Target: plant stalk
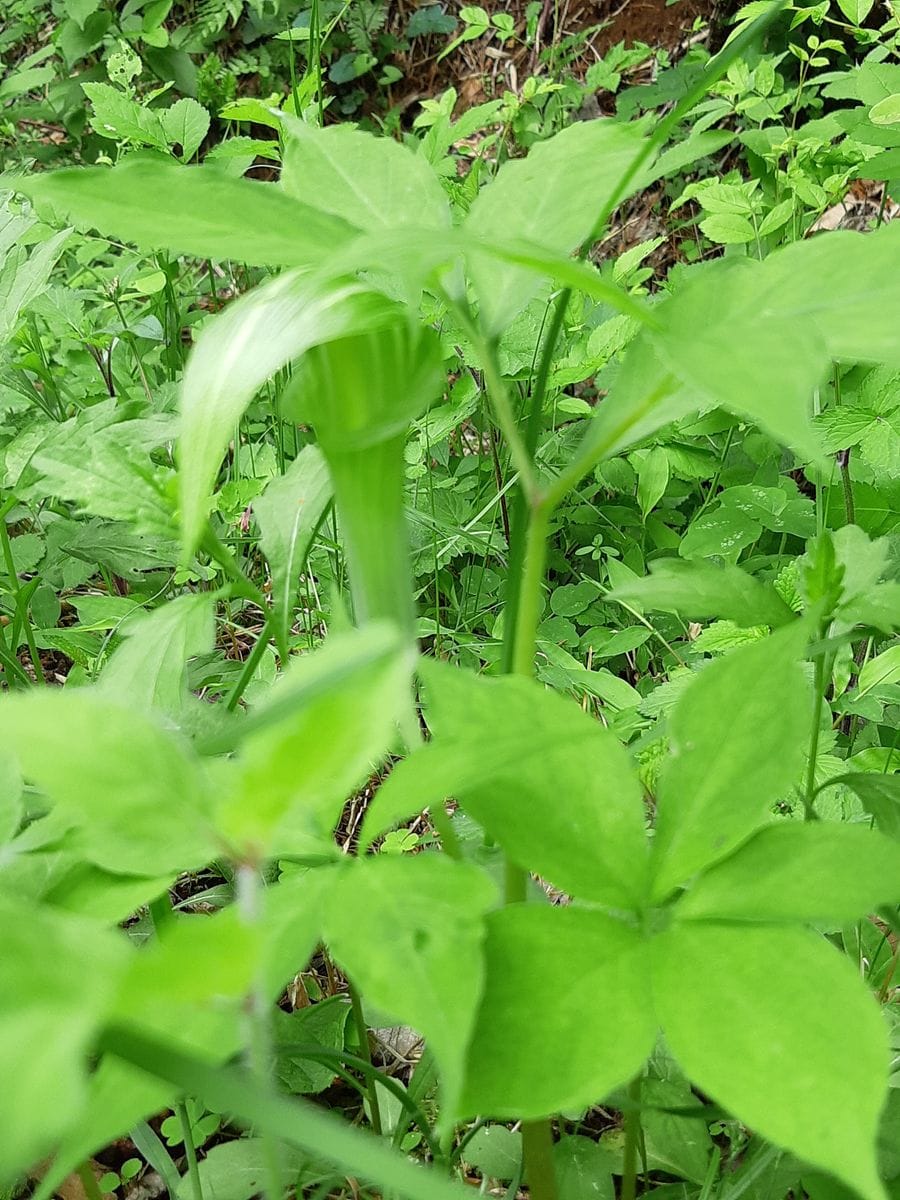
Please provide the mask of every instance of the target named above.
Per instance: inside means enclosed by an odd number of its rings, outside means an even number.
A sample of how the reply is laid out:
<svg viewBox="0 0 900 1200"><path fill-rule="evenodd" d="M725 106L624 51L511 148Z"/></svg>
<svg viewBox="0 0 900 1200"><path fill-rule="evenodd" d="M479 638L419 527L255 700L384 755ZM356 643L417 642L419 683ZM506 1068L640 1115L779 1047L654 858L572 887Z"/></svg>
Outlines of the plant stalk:
<svg viewBox="0 0 900 1200"><path fill-rule="evenodd" d="M370 1112L370 1122L375 1133L381 1137L383 1129L377 1087L377 1082L372 1061L367 1025L364 1014L360 994L353 984L348 981L348 992L351 1002L351 1007L360 1048L360 1056L370 1069L366 1074L366 1090Z"/></svg>
<svg viewBox="0 0 900 1200"><path fill-rule="evenodd" d="M272 1075L273 1051L269 1007L262 977L257 976L246 999L246 1035L245 1040L247 1064L251 1075L262 1093L273 1096ZM249 927L256 926L260 921L261 898L260 875L256 864L240 863L236 872L237 905L242 921ZM283 1200L283 1177L280 1144L267 1126L263 1125L259 1133L262 1139L265 1173L263 1188L264 1200Z"/></svg>
<svg viewBox="0 0 900 1200"><path fill-rule="evenodd" d="M187 1171L191 1187L191 1193L193 1200L204 1200L203 1192L192 1129L186 1101L182 1100L177 1103L176 1109L181 1129L187 1164Z"/></svg>

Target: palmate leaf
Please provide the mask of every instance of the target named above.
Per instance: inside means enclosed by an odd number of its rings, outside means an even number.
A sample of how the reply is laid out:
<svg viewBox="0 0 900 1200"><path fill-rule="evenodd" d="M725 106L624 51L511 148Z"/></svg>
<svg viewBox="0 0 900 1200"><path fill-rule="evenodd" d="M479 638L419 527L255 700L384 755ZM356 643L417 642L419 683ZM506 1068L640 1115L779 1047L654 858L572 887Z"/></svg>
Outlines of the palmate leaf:
<svg viewBox="0 0 900 1200"><path fill-rule="evenodd" d="M892 316L900 300L900 228L890 224L868 235L840 232L796 243L774 253L759 265L745 259L709 263L688 273L683 287L653 310L659 329L643 331L630 345L609 395L598 407L584 438L583 455L588 462L616 454L672 421L702 409L720 406L756 423L775 437L814 458L822 454L819 439L810 419L810 396L835 360L900 363Z"/></svg>
<svg viewBox="0 0 900 1200"><path fill-rule="evenodd" d="M401 857L383 855L347 864L329 891L323 917L326 942L370 1002L425 1034L441 1070L445 1125L451 1122L459 1104L465 1052L472 1030L483 984L483 914L497 902L493 883L479 869L432 854ZM384 954L386 944L392 947L391 955Z"/></svg>

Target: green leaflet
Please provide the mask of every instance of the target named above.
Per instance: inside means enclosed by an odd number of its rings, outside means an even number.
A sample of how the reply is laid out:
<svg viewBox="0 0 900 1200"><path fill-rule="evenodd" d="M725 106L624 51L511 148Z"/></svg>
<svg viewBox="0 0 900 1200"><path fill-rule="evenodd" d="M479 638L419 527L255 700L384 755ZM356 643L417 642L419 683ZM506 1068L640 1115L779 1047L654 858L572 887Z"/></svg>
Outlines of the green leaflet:
<svg viewBox="0 0 900 1200"><path fill-rule="evenodd" d="M679 917L710 917L759 921L798 921L838 925L855 920L859 915L900 900L900 845L863 825L830 824L826 822L800 823L788 821L762 829L733 855L704 873L678 904Z"/></svg>
<svg viewBox="0 0 900 1200"><path fill-rule="evenodd" d="M257 265L306 267L324 262L332 251L354 235L346 223L297 200L267 184L232 178L207 167L182 167L134 156L114 168L76 168L32 175L10 181L14 189L30 197L42 209L61 215L81 229L97 228L107 236L116 237L153 252L163 249L221 260L231 260Z"/></svg>
<svg viewBox="0 0 900 1200"><path fill-rule="evenodd" d="M213 835L206 784L197 761L189 756L178 739L148 718L96 689L58 690L5 695L0 704L0 720L26 779L36 784L78 827L76 846L86 859L113 872L144 876L200 868L213 858L218 848Z"/></svg>
<svg viewBox="0 0 900 1200"><path fill-rule="evenodd" d="M683 562L677 559L660 559L650 564L650 575L619 583L606 597L610 600L621 600L653 610L673 611L693 620L714 617L730 619L743 628L761 624L780 625L793 621L793 614L774 589L736 566L707 564L699 561Z"/></svg>
<svg viewBox="0 0 900 1200"><path fill-rule="evenodd" d="M599 913L580 909L531 904L510 906L488 916L485 990L468 1056L468 1071L462 1099L462 1113L531 1119L586 1107L635 1075L652 1049L657 1027L648 999L650 967L644 939L637 929Z"/></svg>
<svg viewBox="0 0 900 1200"><path fill-rule="evenodd" d="M0 1118L4 1127L0 1179L10 1185L51 1148L84 1103L87 1091L87 1058L97 1032L112 1004L124 962L126 946L118 936L99 929L94 922L2 896L0 900L0 957L4 985L0 994L0 1073L7 1084L0 1092Z"/></svg>
<svg viewBox="0 0 900 1200"><path fill-rule="evenodd" d="M346 221L362 230L413 225L447 229L450 225L450 211L446 195L435 172L426 157L387 137L378 137L346 125L315 126L285 115L287 139L281 178L282 186L288 194Z"/></svg>
<svg viewBox="0 0 900 1200"><path fill-rule="evenodd" d="M457 796L462 805L504 849L514 862L537 872L580 898L627 908L641 907L647 893L646 850L640 789L618 740L569 700L519 678L487 679L424 660L419 667L428 689L427 717L437 743L454 743L458 754L476 764L481 778L464 777ZM443 798L436 779L425 802Z"/></svg>
<svg viewBox="0 0 900 1200"><path fill-rule="evenodd" d="M189 701L187 682L187 660L193 656L212 652L215 642L215 600L207 594L183 595L153 611L130 620L123 630L124 640L113 653L101 672L99 689L103 694L134 705L143 710L155 709L175 719L181 717Z"/></svg>
<svg viewBox="0 0 900 1200"><path fill-rule="evenodd" d="M408 704L410 663L395 631L385 624L372 624L364 630L330 638L323 649L294 661L272 690L266 704L254 711L252 724L246 723L239 753L231 769L217 775L222 788L216 815L216 827L241 858L290 854L332 855L336 852L330 837L347 797L376 769L395 741L397 723Z"/></svg>
<svg viewBox="0 0 900 1200"><path fill-rule="evenodd" d="M286 644L299 577L317 529L331 500L332 490L325 462L320 451L313 445L306 445L281 476L272 479L253 506L260 529L260 544L267 561L272 581L274 619L282 640Z"/></svg>
<svg viewBox="0 0 900 1200"><path fill-rule="evenodd" d="M877 1007L850 963L815 935L797 929L679 922L656 940L653 949L653 997L668 1046L694 1083L759 1133L844 1180L865 1200L885 1200L875 1160L875 1140L887 1075L887 1036Z"/></svg>
<svg viewBox="0 0 900 1200"><path fill-rule="evenodd" d="M535 242L547 250L563 255L575 250L591 231L604 198L610 194L641 148L643 139L635 127L607 120L577 123L534 147L524 159L506 161L492 181L475 198L461 229L485 242L522 238ZM473 258L468 268L480 305L481 323L489 334L502 330L534 295L537 285L532 275L524 268Z"/></svg>
<svg viewBox="0 0 900 1200"><path fill-rule="evenodd" d="M134 955L117 993L119 1017L145 1031L156 1031L164 1046L218 1066L238 1051L242 1041L242 987L246 984L248 969L260 962L266 993L273 1002L287 981L304 966L321 935L321 908L331 880L330 872L319 872L286 880L264 890L258 937L239 927L234 909L213 917L189 918L186 929L176 926L162 944L152 949L144 963L144 952ZM168 1081L109 1054L102 1058L79 1108L70 1114L70 1126L51 1170L43 1179L36 1195L48 1200L63 1179L96 1150L129 1131L139 1121L172 1104L178 1093ZM193 977L201 959L209 981ZM150 974L146 999L140 990Z"/></svg>
<svg viewBox="0 0 900 1200"><path fill-rule="evenodd" d="M720 405L754 421L780 440L814 457L819 452L809 419L810 395L822 376L828 361L827 348L819 332L808 322L792 321L790 340L784 337L786 316L779 312L770 314L761 303L766 264L756 267L747 260L725 260L702 268L689 283L657 311L663 327L652 339L662 360L694 393L696 399L705 400L710 407ZM736 331L752 323L753 338L738 337ZM808 274L807 286L814 286Z"/></svg>
<svg viewBox="0 0 900 1200"><path fill-rule="evenodd" d="M798 658L806 634L798 624L757 643L739 649L706 666L691 683L671 714L669 729L672 754L664 766L659 785L656 832L653 843L654 897L660 901L676 886L730 852L758 826L773 803L795 782L801 763L803 739L808 730L810 718L809 692Z"/></svg>
<svg viewBox="0 0 900 1200"><path fill-rule="evenodd" d="M442 1121L449 1129L459 1108L465 1051L471 1035L483 982L482 950L484 913L497 902L494 886L480 870L436 855L418 855L410 857L380 856L346 865L329 892L324 917L325 938L333 952L372 1004L404 1020L426 1036L441 1070L443 1098ZM383 951L388 943L394 950L389 957Z"/></svg>

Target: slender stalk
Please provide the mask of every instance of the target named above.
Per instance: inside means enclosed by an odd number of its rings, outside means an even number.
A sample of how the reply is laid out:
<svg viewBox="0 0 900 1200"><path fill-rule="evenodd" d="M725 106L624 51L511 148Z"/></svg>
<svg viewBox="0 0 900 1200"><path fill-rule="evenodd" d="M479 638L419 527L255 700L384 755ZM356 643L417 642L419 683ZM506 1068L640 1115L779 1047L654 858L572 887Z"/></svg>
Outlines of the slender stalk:
<svg viewBox="0 0 900 1200"><path fill-rule="evenodd" d="M628 1090L628 1108L625 1114L624 1125L625 1132L623 1172L620 1200L635 1200L638 1168L638 1155L641 1137L640 1098L642 1080L641 1076L637 1076L630 1084Z"/></svg>
<svg viewBox="0 0 900 1200"><path fill-rule="evenodd" d="M246 1022L245 1042L247 1066L261 1093L271 1096L275 1094L272 1082L273 1051L269 1007L262 979L258 977L252 984L245 1006ZM260 877L257 864L243 863L237 867L236 877L238 909L243 922L250 927L257 925L260 919L261 899ZM265 1173L263 1192L265 1200L282 1200L283 1193L281 1152L279 1142L265 1123L260 1130L263 1146Z"/></svg>
<svg viewBox="0 0 900 1200"><path fill-rule="evenodd" d="M77 1174L82 1184L83 1189L88 1200L103 1200L98 1181L90 1164L86 1162L80 1165L77 1169Z"/></svg>
<svg viewBox="0 0 900 1200"><path fill-rule="evenodd" d="M22 628L38 685L46 685L43 668L34 637L30 618L27 611L27 604L22 594L12 554L11 542L5 520L5 516L15 506L15 497L10 497L0 509L0 544L11 591L18 616L22 624Z"/></svg>
<svg viewBox="0 0 900 1200"><path fill-rule="evenodd" d="M821 728L821 719L824 702L824 695L832 658L821 652L816 658L814 668L814 700L813 719L810 739L808 763L803 797L805 820L809 821L817 819L814 807L815 791L815 775Z"/></svg>
<svg viewBox="0 0 900 1200"><path fill-rule="evenodd" d="M258 665L269 644L270 636L272 632L271 623L268 618L265 626L247 657L244 661L240 676L228 696L226 703L226 711L232 711L236 709L243 694L252 679Z"/></svg>
<svg viewBox="0 0 900 1200"><path fill-rule="evenodd" d="M370 1072L374 1070L368 1034L368 1029L363 1010L360 994L353 984L348 982L348 991L360 1049L360 1055L370 1069ZM383 1129L382 1125L379 1100L377 1090L377 1081L373 1073L366 1073L366 1087L370 1113L370 1122L375 1133L380 1136Z"/></svg>
<svg viewBox="0 0 900 1200"><path fill-rule="evenodd" d="M204 1200L203 1190L199 1170L196 1149L193 1139L193 1133L186 1101L182 1100L175 1105L181 1129L187 1164L187 1172L191 1187L192 1200Z"/></svg>

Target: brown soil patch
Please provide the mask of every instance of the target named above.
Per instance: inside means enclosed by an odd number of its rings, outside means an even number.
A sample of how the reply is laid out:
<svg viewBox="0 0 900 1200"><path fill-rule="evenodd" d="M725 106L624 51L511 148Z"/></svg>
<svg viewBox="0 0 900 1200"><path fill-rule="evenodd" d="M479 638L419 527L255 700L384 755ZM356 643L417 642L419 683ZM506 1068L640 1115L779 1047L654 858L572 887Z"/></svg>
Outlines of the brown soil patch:
<svg viewBox="0 0 900 1200"><path fill-rule="evenodd" d="M581 11L572 15L572 22L580 21L583 28L601 21L609 23L590 42L602 54L616 43L622 41L626 43L644 42L656 48L662 48L671 52L678 51L690 36L697 18L707 22L716 19L719 6L715 0L679 0L667 6L666 0L594 0L577 6Z"/></svg>

